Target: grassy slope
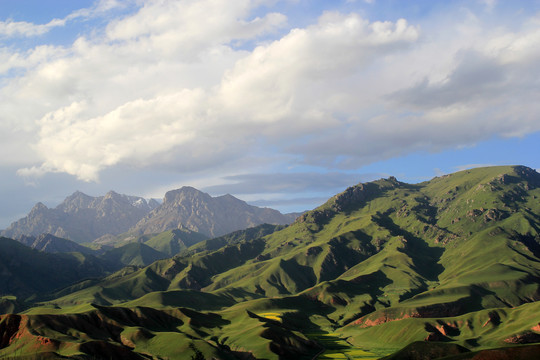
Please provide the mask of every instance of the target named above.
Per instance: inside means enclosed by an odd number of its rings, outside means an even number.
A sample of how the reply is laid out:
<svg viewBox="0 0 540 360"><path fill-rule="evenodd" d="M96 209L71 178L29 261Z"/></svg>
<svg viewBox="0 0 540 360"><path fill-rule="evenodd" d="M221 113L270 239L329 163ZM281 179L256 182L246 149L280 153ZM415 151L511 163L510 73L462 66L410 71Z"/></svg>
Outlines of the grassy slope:
<svg viewBox="0 0 540 360"><path fill-rule="evenodd" d="M167 258L167 254L159 251L143 243L130 243L120 247L112 249L103 254L101 258L111 263L116 264L141 266L146 266L157 260Z"/></svg>
<svg viewBox="0 0 540 360"><path fill-rule="evenodd" d="M430 333L476 350L505 345L504 340L528 332L533 334L538 309L540 269L539 250L540 183L538 174L521 167L494 167L461 172L416 185L408 185L391 178L353 187L331 199L319 208L302 216L291 226L262 238L242 237L203 242L185 251L183 256L159 261L144 269L125 269L96 285L90 283L64 292L64 296L30 312L71 312L70 307L80 307L91 302L104 305L147 306L164 309L185 306L204 312L216 311L225 322L222 326L199 334L200 340L242 350L250 349L258 357L273 357L281 351L312 354L316 347L309 343L306 334L325 334L336 332L355 345L383 354L424 338ZM202 290L208 294L190 292L182 289Z"/></svg>
<svg viewBox="0 0 540 360"><path fill-rule="evenodd" d="M110 268L109 264L93 256L79 253L71 253L51 254L32 249L14 240L0 237L0 296L7 295L13 295L23 299L35 294L43 294L68 285L86 278L103 276Z"/></svg>
<svg viewBox="0 0 540 360"><path fill-rule="evenodd" d="M170 257L176 255L189 247L207 239L207 236L196 232L185 229L176 229L164 232L151 237L143 243L165 254Z"/></svg>

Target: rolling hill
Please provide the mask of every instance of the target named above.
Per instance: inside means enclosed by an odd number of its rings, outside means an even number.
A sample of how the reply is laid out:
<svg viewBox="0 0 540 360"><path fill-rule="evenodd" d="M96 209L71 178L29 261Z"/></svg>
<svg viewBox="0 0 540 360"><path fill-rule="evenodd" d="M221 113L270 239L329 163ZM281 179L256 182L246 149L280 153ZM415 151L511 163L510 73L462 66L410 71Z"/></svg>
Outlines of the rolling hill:
<svg viewBox="0 0 540 360"><path fill-rule="evenodd" d="M144 242L146 245L171 257L178 254L183 250L202 241L207 240L207 236L200 233L181 228L182 229L176 229L165 231L149 238L148 240Z"/></svg>
<svg viewBox="0 0 540 360"><path fill-rule="evenodd" d="M0 320L0 337L10 340L0 345L0 355L37 348L51 356L111 356L122 353L124 358L166 357L191 359L199 351L207 358L254 358L277 359L347 358L434 359L449 355L454 359L485 359L494 356L519 359L534 359L540 340L540 174L522 165L472 169L440 177L418 184L406 184L392 177L350 187L317 208L302 215L291 226L270 228L261 227L197 243L172 258L159 260L143 268L127 267L96 282L84 282L65 288L48 301L39 303L21 315L3 315Z"/></svg>

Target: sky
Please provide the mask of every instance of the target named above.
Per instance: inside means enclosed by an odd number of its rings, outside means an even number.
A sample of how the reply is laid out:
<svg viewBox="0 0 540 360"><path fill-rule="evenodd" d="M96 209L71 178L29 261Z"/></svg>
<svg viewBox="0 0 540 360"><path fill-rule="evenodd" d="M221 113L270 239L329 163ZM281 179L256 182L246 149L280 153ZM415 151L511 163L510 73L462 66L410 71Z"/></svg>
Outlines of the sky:
<svg viewBox="0 0 540 360"><path fill-rule="evenodd" d="M97 197L109 191L160 199L169 190L191 185L214 196L228 193L257 206L268 206L284 212L310 210L349 186L391 175L411 184L470 167L519 164L540 170L540 1L466 0L408 0L121 0L0 0L0 153L0 200L0 229L23 216L39 201L52 208L76 190Z"/></svg>

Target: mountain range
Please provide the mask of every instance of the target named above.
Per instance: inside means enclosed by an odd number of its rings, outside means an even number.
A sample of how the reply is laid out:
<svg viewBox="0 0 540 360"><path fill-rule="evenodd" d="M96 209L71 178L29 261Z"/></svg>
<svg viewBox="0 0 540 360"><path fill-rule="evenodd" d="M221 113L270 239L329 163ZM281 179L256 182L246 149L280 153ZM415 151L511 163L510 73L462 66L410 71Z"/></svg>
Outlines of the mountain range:
<svg viewBox="0 0 540 360"><path fill-rule="evenodd" d="M7 291L1 299L5 310L18 304L20 312L0 315L0 356L34 356L57 358L189 359L198 358L240 359L448 359L537 359L540 349L540 173L523 166L506 166L466 170L417 184L402 183L393 177L352 186L317 208L302 214L289 226L263 225L231 233L215 238L178 242L171 231L158 234L139 230L134 245L179 244L171 253L177 254L146 265L128 266L99 278L86 279L53 289L36 289L16 297ZM36 268L44 264L35 261L30 279L36 283L47 272ZM14 273L13 265L5 259L3 272ZM24 266L18 266L16 271L24 274Z"/></svg>
<svg viewBox="0 0 540 360"><path fill-rule="evenodd" d="M169 230L183 227L203 234L209 237L221 236L237 230L240 230L265 223L274 224L288 224L294 221L299 214L282 214L276 210L268 208L260 208L249 204L230 195L214 197L190 187L182 187L181 189L170 191L166 193L162 204L153 210L128 231L131 233L140 234L158 233Z"/></svg>
<svg viewBox="0 0 540 360"><path fill-rule="evenodd" d="M276 210L252 206L230 195L213 197L192 187L183 187L179 189L167 192L161 204L153 199L148 201L140 197L117 194L112 191L101 197L92 197L78 191L68 197L55 208L48 208L42 203L37 203L27 216L13 223L0 235L17 239L27 236L38 236L42 234L50 234L57 237L69 239L79 243L97 242L103 244L111 243L135 236L154 234L176 229L186 229L200 233L208 237L213 237L265 223L276 224L290 224L299 214L282 214Z"/></svg>
<svg viewBox="0 0 540 360"><path fill-rule="evenodd" d="M24 236L36 236L46 233L59 237L69 239L79 243L88 242L107 234L119 234L127 231L153 209L159 205L156 200L147 201L140 197L122 195L111 191L104 196L92 197L78 191L68 197L55 208L49 208L41 203L37 203L32 209L27 216L13 223L2 232L2 236L17 238Z"/></svg>

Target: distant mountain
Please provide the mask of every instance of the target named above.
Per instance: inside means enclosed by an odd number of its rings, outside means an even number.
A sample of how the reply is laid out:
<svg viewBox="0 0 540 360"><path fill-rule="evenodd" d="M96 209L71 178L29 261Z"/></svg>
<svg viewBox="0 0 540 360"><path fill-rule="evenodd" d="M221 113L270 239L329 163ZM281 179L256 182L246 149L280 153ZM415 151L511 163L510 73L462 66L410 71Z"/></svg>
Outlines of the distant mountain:
<svg viewBox="0 0 540 360"><path fill-rule="evenodd" d="M274 224L289 224L295 220L295 215L283 215L277 210L252 206L243 201L238 199L231 195L226 195L215 197L191 187L182 187L182 188L170 191L166 193L162 204L153 210L135 225L129 232L136 234L160 233L165 231L184 227L211 237L221 236L237 230L244 229L265 223Z"/></svg>
<svg viewBox="0 0 540 360"><path fill-rule="evenodd" d="M139 197L118 194L112 191L103 196L97 197L92 197L77 191L55 208L48 209L43 203L37 203L27 216L11 224L7 229L2 232L2 236L13 238L19 238L24 235L31 236L37 236L44 233L48 233L57 237L66 238L79 243L91 241L107 234L116 235L125 232L159 204L154 200L148 201Z"/></svg>
<svg viewBox="0 0 540 360"><path fill-rule="evenodd" d="M24 235L19 238L18 241L25 245L30 247L30 248L50 253L60 253L79 252L85 254L97 255L96 251L70 240L57 237L50 234L41 234L36 237Z"/></svg>

